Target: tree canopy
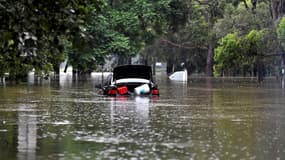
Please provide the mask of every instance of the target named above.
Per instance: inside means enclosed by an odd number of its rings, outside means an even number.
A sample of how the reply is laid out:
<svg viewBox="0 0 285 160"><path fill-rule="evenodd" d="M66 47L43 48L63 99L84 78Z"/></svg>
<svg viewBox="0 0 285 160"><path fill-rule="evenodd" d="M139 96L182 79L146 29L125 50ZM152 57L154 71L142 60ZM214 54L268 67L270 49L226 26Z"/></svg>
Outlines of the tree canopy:
<svg viewBox="0 0 285 160"><path fill-rule="evenodd" d="M278 0L267 1L263 0L224 0L218 1L196 0L159 0L155 1L147 0L111 0L107 1L101 0L48 0L44 1L32 0L20 0L10 1L0 0L0 18L1 22L0 31L0 68L1 66L0 77L9 72L10 79L17 79L25 76L28 71L34 70L39 74L47 74L53 71L57 73L61 62L67 59L69 64L79 73L89 73L103 64L106 57L112 55L127 59L138 54L142 55L148 62L153 63L158 59L168 62L169 68L179 67L182 62L190 69L190 73L197 72L211 76L213 67L220 70L224 68L236 68L238 63L248 65L253 57L273 53L284 49L284 37L283 33L284 27L282 16L284 15L285 2ZM234 69L238 72L242 68ZM251 71L256 67L251 66Z"/></svg>
<svg viewBox="0 0 285 160"><path fill-rule="evenodd" d="M38 72L46 72L53 71L58 72L59 65L64 59L68 58L68 63L74 67L79 73L85 73L90 72L95 69L100 64L104 63L104 56L112 54L130 56L135 55L142 48L146 45L152 43L155 37L164 33L166 25L166 17L169 12L169 6L170 0L163 0L155 1L143 0L129 1L125 0L108 2L104 1L96 0L89 1L85 0L75 1L64 0L56 1L39 1L33 0L19 1L0 1L1 14L0 19L2 24L0 28L1 37L0 42L0 50L1 54L0 61L0 66L5 66L1 73L9 72L12 79L21 74L25 75L29 71L34 69Z"/></svg>

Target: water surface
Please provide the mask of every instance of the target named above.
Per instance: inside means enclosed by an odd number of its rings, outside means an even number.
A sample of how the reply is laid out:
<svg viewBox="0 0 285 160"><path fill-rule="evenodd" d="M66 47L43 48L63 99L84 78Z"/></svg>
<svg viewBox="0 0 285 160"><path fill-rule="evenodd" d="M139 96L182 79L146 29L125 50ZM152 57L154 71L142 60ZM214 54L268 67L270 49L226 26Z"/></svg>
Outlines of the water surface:
<svg viewBox="0 0 285 160"><path fill-rule="evenodd" d="M256 159L260 160L277 159L285 159L285 90L280 82L273 80L268 80L260 84L252 80L234 79L223 80L207 79L192 79L187 83L176 83L165 80L157 80L161 95L157 97L108 97L102 96L99 90L94 87L93 81L72 81L64 79L57 84L51 83L41 85L31 84L33 85L0 86L0 159L14 160L59 159L171 159L216 159L227 160L231 159L244 160Z"/></svg>

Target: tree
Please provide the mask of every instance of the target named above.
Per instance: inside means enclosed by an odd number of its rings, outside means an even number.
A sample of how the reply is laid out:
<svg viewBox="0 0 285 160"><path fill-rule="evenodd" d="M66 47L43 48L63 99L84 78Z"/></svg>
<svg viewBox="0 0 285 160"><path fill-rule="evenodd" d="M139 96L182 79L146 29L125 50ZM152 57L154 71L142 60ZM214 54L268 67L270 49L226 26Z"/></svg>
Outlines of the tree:
<svg viewBox="0 0 285 160"><path fill-rule="evenodd" d="M200 4L202 9L206 10L205 16L208 23L208 51L207 58L206 75L209 76L213 76L214 54L214 53L216 38L214 31L214 26L218 18L222 17L224 9L225 3L226 2L222 0L220 1L211 1L195 0L196 2Z"/></svg>
<svg viewBox="0 0 285 160"><path fill-rule="evenodd" d="M9 55L4 53L10 52L14 52L13 51L14 40L11 39L11 35L7 32L2 32L1 31L2 35L0 38L0 69L1 67L0 72L0 78L4 77L4 75L9 69L7 60Z"/></svg>
<svg viewBox="0 0 285 160"><path fill-rule="evenodd" d="M233 33L231 33L222 38L221 42L216 49L215 52L214 61L215 59L215 74L216 76L220 74L221 75L234 75L237 71L243 58L242 51L241 41L239 37L237 32Z"/></svg>
<svg viewBox="0 0 285 160"><path fill-rule="evenodd" d="M240 64L242 64L244 73L251 71L251 75L253 75L253 70L257 70L257 61L256 57L259 57L260 62L264 63L264 65L267 65L267 68L272 68L272 60L276 61L274 56L269 56L275 53L278 47L276 42L276 33L275 29L274 22L271 18L270 11L270 7L268 2L259 1L258 6L254 9L254 13L250 8L253 6L247 2L248 8L245 7L242 3L236 6L232 6L231 4L227 4L225 8L225 12L223 18L218 20L215 26L215 30L216 34L219 39L223 37L229 33L238 32L243 48L243 52L240 54L245 54L243 60L242 58ZM253 39L259 37L258 43ZM254 46L258 44L258 47Z"/></svg>
<svg viewBox="0 0 285 160"><path fill-rule="evenodd" d="M53 71L58 72L59 68L58 69L59 64L65 57L65 42L72 41L79 34L84 34L81 26L86 23L90 11L94 12L98 10L102 4L99 0L87 1L88 0L80 1L57 0L53 1L48 0L46 1L35 1L37 0L21 1L18 0L14 1L0 1L0 18L1 22L0 31L1 35L5 35L1 41L0 50L2 54L5 54L4 58L7 63L8 68L7 72L9 72L12 79L17 79L18 76L24 76L27 72L33 68L35 68L37 72L46 72Z"/></svg>
<svg viewBox="0 0 285 160"><path fill-rule="evenodd" d="M249 59L250 60L252 61L249 63L253 63L255 66L257 73L259 83L261 81L262 81L266 71L265 70L264 60L262 56L264 56L264 54L262 51L261 46L263 45L262 43L262 39L264 36L264 35L263 31L252 30L251 32L244 37L244 47L246 55L246 62L248 63Z"/></svg>
<svg viewBox="0 0 285 160"><path fill-rule="evenodd" d="M238 36L238 33L236 32L232 34L228 34L224 37L219 45L216 49L215 56L215 71L216 75L220 75L224 73L234 75L243 72L243 75L246 75L246 72L251 72L252 75L254 70L256 70L258 76L262 76L259 79L263 77L265 72L264 66L266 62L265 56L268 55L267 49L268 43L266 43L268 40L268 32L265 30L251 30L249 33L243 36Z"/></svg>
<svg viewBox="0 0 285 160"><path fill-rule="evenodd" d="M166 32L167 22L167 15L170 9L168 5L171 5L172 0L162 0L156 1L142 0L132 1L124 0L119 1L111 1L111 12L110 10L111 19L110 19L113 29L117 33L114 35L119 35L123 38L129 40L129 47L128 52L109 52L122 58L119 63L128 63L128 59L133 56L140 52L144 47L153 43L156 37ZM126 58L127 62L124 60Z"/></svg>
<svg viewBox="0 0 285 160"><path fill-rule="evenodd" d="M270 17L270 12L268 4L264 3L265 2L260 2L258 7L255 11L255 13L252 13L252 11L246 8L242 5L240 5L237 7L232 6L231 4L227 4L225 8L225 11L223 15L223 18L219 19L215 25L214 29L218 39L224 36L228 33L237 32L241 35L243 35L248 34L251 30L255 29L257 30L261 30L265 28L272 29L274 28L273 21Z"/></svg>
<svg viewBox="0 0 285 160"><path fill-rule="evenodd" d="M284 52L285 48L285 18L283 17L280 21L279 26L278 24L277 32L278 36L279 44L283 52L282 53L283 68L285 64L285 56Z"/></svg>
<svg viewBox="0 0 285 160"><path fill-rule="evenodd" d="M162 36L157 40L155 45L147 48L143 53L150 56L155 56L159 59L163 59L168 62L168 72L172 72L174 67L181 68L180 63L184 62L191 73L192 72L196 71L205 73L207 55L207 51L209 47L209 13L209 6L213 5L214 7L215 2L199 1L194 0L190 0L184 1L176 0L171 3L170 7L170 11L168 15L168 26L167 34ZM154 53L152 54L146 54L148 53Z"/></svg>
<svg viewBox="0 0 285 160"><path fill-rule="evenodd" d="M156 60L162 61L166 61L168 65L167 73L173 72L173 68L181 68L180 63L185 63L185 67L189 67L189 71L194 71L194 68L198 70L203 70L204 72L205 66L199 62L204 60L204 52L207 45L206 39L207 35L205 32L207 29L206 21L202 12L197 6L195 6L193 1L191 0L184 1L180 0L173 0L169 5L169 9L165 11L166 19L166 25L165 34L157 38L154 44L148 45L140 52L147 61L154 64ZM201 50L202 47L203 52L199 51L199 54L193 50Z"/></svg>

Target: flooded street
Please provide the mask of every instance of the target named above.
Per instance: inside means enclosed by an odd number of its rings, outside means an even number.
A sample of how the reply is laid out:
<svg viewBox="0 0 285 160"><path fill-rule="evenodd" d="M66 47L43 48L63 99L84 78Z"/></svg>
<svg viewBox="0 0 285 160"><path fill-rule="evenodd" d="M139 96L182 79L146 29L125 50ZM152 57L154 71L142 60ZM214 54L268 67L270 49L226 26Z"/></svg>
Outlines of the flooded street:
<svg viewBox="0 0 285 160"><path fill-rule="evenodd" d="M192 79L187 83L176 83L165 80L158 80L157 83L160 89L160 97L104 97L91 81L83 82L62 81L58 84L30 85L24 85L0 87L0 159L12 160L65 159L160 159L227 160L231 159L242 160L280 160L285 158L285 90L280 83L273 79L267 80L261 84L241 79L220 80Z"/></svg>

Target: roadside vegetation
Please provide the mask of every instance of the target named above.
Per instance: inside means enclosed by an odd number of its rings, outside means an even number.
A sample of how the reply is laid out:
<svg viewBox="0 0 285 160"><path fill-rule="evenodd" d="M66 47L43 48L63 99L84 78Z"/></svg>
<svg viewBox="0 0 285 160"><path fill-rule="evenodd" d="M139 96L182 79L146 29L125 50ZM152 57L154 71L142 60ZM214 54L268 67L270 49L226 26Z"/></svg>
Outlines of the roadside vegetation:
<svg viewBox="0 0 285 160"><path fill-rule="evenodd" d="M181 68L181 63L192 73L197 73L209 76L256 76L262 74L276 74L283 66L285 59L284 53L285 45L285 22L283 18L284 12L281 8L285 8L285 3L280 0L221 0L217 1L197 0L92 0L48 0L44 1L32 0L18 0L12 1L0 0L0 77L5 77L14 81L25 80L28 72L32 70L39 76L48 77L50 72L59 73L59 64L67 59L67 64L71 66L77 74L88 74L104 64L107 56L118 56L118 64L129 63L130 58L138 54L144 59L144 63L151 65L158 61L167 62L167 68L168 72Z"/></svg>

